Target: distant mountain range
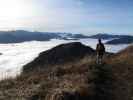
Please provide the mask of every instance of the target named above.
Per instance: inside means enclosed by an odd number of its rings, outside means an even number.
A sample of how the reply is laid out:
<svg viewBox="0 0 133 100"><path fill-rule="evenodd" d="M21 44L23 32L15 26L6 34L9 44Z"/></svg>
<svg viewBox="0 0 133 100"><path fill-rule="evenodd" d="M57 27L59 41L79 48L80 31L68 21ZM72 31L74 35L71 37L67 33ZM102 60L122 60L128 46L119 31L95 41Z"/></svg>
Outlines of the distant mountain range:
<svg viewBox="0 0 133 100"><path fill-rule="evenodd" d="M121 35L113 35L106 33L102 34L104 33L98 33L98 34L90 36L89 37L89 38L98 39L98 38L102 39L106 39L119 38L124 37Z"/></svg>
<svg viewBox="0 0 133 100"><path fill-rule="evenodd" d="M125 36L127 37L117 38L119 39L114 39L110 41L106 42L106 44L129 44L133 43L133 37L131 36Z"/></svg>
<svg viewBox="0 0 133 100"><path fill-rule="evenodd" d="M128 44L133 43L133 36L129 35L118 35L104 34L95 34L97 35L93 35L88 38L90 38L99 39L97 38L106 39L112 39L109 41L105 43L107 44Z"/></svg>
<svg viewBox="0 0 133 100"><path fill-rule="evenodd" d="M28 41L49 41L50 39L54 39L69 40L75 40L88 38L99 39L97 38L106 39L112 39L105 44L126 44L133 43L133 36L127 35L114 35L108 34L104 33L106 34L102 34L100 33L95 35L89 36L82 34L76 34L68 33L52 32L32 32L21 30L18 30L14 31L0 31L0 43L18 43Z"/></svg>
<svg viewBox="0 0 133 100"><path fill-rule="evenodd" d="M62 33L58 33L46 32L31 32L22 30L18 30L16 31L0 31L0 43L16 43L28 41L34 41L32 40L41 41L49 41L51 39L62 39L66 40L75 39L87 38L89 37L81 34Z"/></svg>

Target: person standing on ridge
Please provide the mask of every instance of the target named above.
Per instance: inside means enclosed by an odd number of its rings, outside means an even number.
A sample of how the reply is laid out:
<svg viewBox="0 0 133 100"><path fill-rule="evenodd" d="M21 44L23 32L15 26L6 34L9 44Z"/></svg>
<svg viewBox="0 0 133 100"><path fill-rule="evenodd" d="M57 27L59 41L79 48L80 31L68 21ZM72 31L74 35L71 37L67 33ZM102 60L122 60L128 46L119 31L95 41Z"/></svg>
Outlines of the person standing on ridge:
<svg viewBox="0 0 133 100"><path fill-rule="evenodd" d="M101 64L102 62L103 56L105 52L105 47L101 40L102 39L98 39L98 43L96 47L97 58L96 61L97 64Z"/></svg>

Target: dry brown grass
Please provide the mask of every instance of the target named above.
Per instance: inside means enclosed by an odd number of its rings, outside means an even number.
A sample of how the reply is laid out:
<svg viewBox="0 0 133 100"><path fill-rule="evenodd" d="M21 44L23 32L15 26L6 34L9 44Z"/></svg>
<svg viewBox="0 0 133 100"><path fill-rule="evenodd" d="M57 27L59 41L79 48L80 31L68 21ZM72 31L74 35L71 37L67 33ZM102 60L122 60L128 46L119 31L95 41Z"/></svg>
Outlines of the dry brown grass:
<svg viewBox="0 0 133 100"><path fill-rule="evenodd" d="M45 97L49 95L50 95L52 91L58 90L66 92L72 94L76 92L77 92L82 95L88 95L88 93L92 93L92 89L88 90L89 87L92 87L91 84L88 84L88 75L92 76L91 75L88 70L88 65L92 62L89 57L85 57L84 59L80 59L79 61L72 62L65 64L61 65L57 65L53 67L51 67L46 70L41 70L37 72L32 72L27 74L23 74L13 79L9 79L3 80L0 82L0 97L4 100L25 100L33 98L41 98L41 100L43 100L48 97ZM89 91L91 92L88 92Z"/></svg>
<svg viewBox="0 0 133 100"><path fill-rule="evenodd" d="M78 100L132 100L133 94L133 63L132 59L133 59L131 47L130 46L130 50L122 51L123 52L117 54L110 57L105 57L103 65L99 65L95 64L95 56L93 57L87 56L82 59L80 59L76 61L50 67L47 66L47 69L43 70L43 69L36 71L38 72L33 72L25 74L23 74L13 79L9 79L3 80L0 83L0 100L53 100L63 100L65 99L63 98L68 98L64 100L74 100L78 97ZM104 89L104 97L101 91L101 89Z"/></svg>

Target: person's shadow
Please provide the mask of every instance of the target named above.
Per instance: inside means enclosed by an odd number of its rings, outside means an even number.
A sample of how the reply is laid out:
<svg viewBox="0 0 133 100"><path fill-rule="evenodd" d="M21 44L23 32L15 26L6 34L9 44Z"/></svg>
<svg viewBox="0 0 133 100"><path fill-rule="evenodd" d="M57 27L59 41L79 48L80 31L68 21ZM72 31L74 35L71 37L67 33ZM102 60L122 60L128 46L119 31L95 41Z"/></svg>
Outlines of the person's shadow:
<svg viewBox="0 0 133 100"><path fill-rule="evenodd" d="M113 100L113 84L114 78L112 73L111 66L110 66L106 64L101 64L99 65L97 64L94 69L93 71L93 75L95 75L94 82L94 93L95 93L93 97L93 100Z"/></svg>

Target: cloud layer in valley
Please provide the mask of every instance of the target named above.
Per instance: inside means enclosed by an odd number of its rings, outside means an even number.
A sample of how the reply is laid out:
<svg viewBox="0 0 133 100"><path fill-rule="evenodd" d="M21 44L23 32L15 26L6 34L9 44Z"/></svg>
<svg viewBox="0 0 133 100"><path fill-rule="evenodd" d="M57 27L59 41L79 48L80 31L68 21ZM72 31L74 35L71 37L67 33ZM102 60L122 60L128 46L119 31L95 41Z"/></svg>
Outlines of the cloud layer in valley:
<svg viewBox="0 0 133 100"><path fill-rule="evenodd" d="M35 41L29 42L20 43L12 44L0 44L0 53L1 51L2 55L0 55L0 79L11 77L13 77L19 74L20 74L23 64L24 65L28 63L38 56L39 53L43 51L47 50L59 44L70 42L75 42L73 41L57 40L53 39L55 40L53 40L46 42L39 42ZM107 51L112 52L117 52L122 49L128 46L126 45L116 45L118 46L111 45L107 45L106 47ZM97 41L96 39L83 39L79 40L76 41L79 41L86 45L90 46L95 49L95 48Z"/></svg>

